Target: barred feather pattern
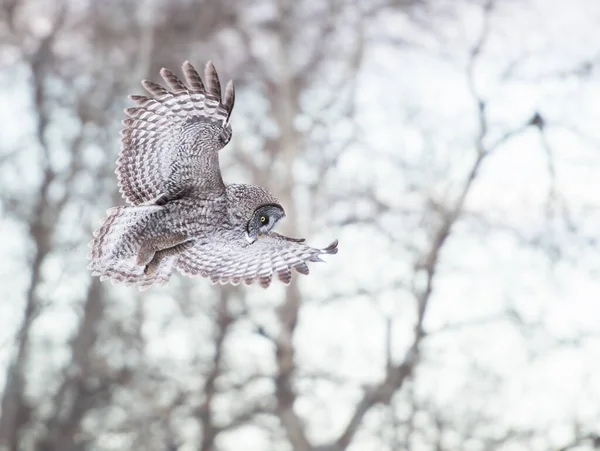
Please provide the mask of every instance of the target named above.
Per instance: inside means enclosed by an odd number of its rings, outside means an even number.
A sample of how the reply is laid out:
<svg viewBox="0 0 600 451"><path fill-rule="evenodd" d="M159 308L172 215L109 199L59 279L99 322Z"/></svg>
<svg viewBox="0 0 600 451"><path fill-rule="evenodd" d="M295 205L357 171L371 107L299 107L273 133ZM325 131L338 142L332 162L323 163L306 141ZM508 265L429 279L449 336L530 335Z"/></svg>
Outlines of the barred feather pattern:
<svg viewBox="0 0 600 451"><path fill-rule="evenodd" d="M288 238L273 232L261 237L255 242L251 244L244 242L242 238L232 242L224 242L212 241L200 242L180 255L176 264L177 269L186 275L208 277L213 283L230 284L236 285L242 282L249 286L257 281L266 289L271 283L274 275L286 285L290 283L293 269L302 274L308 275L309 271L307 262L315 262L324 261L319 257L324 254L337 254L337 239L324 249L316 249L305 244L304 240Z"/></svg>
<svg viewBox="0 0 600 451"><path fill-rule="evenodd" d="M320 255L337 253L337 240L323 250L307 246L302 239L294 239L272 232L263 235L253 242L249 242L246 235L248 219L259 206L277 204L277 199L263 188L251 185L231 184L226 187L226 196L212 201L188 197L169 202L162 206L157 205L116 207L109 210L100 229L94 233L94 239L90 244L92 250L89 257L92 261L88 267L96 275L115 283L136 284L143 290L154 284L164 284L170 279L174 267L186 275L198 275L210 278L213 283L251 284L258 281L264 288L270 285L274 275L285 284L290 283L293 269L302 274L309 274L308 262L322 261ZM148 275L137 259L142 245L157 239L168 242L168 236L182 235L189 239L186 244L160 261L157 271Z"/></svg>
<svg viewBox="0 0 600 451"><path fill-rule="evenodd" d="M171 278L176 260L176 256L166 258L162 260L155 273L150 276L144 274L144 267L137 264L137 254L141 241L142 232L152 221L154 214L162 211L163 207L154 206L146 207L128 207L113 207L107 211L107 216L103 221L102 226L94 234L94 238L89 245L92 249L88 257L91 261L88 267L94 276L99 276L101 280L110 280L114 283L122 283L128 285L136 285L143 290L148 288L154 284L159 285L165 284Z"/></svg>
<svg viewBox="0 0 600 451"><path fill-rule="evenodd" d="M128 115L122 135L122 147L116 170L120 192L130 205L109 209L91 244L89 269L103 280L137 286L141 289L166 283L176 267L182 274L206 276L214 283L251 284L256 282L267 288L275 277L287 284L291 282L292 270L308 275L308 263L321 261L321 255L337 253L338 240L323 249L310 247L301 239L289 238L274 232L273 228L285 215L284 209L273 195L262 187L243 184L223 184L217 155L231 137L230 115L235 101L235 93L232 82L227 83L223 95L215 67L209 62L206 66L203 80L191 64L183 63L184 82L166 69L160 70L167 87L148 81L141 82L151 96L131 96L139 106L125 110Z"/></svg>
<svg viewBox="0 0 600 451"><path fill-rule="evenodd" d="M227 84L223 100L218 75L212 63L207 64L205 70L206 86L195 69L187 60L182 66L186 84L167 69L161 69L161 75L171 90L146 80L141 83L151 96L129 96L138 106L124 110L129 117L123 123L121 151L117 161L116 173L121 194L130 204L139 205L163 195L169 198L192 192L202 192L204 197L218 197L224 193L225 187L220 173L218 151L224 147L231 138L230 116L234 105L235 93L232 81Z"/></svg>

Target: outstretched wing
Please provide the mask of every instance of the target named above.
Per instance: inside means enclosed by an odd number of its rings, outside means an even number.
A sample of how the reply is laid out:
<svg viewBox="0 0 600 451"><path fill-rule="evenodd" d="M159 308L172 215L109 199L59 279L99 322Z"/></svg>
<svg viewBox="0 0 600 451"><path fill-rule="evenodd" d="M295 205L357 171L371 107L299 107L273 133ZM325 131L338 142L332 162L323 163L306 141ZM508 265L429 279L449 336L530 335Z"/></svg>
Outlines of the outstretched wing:
<svg viewBox="0 0 600 451"><path fill-rule="evenodd" d="M163 68L160 73L171 90L144 79L142 85L152 96L130 96L139 106L124 110L129 118L123 121L125 127L122 133L122 147L117 163L116 173L121 194L129 202L136 205L152 201L160 196L173 197L192 190L200 190L206 198L223 194L225 189L221 176L217 152L224 147L231 138L231 128L229 121L234 102L234 87L231 81L227 84L223 98L217 73L211 62L207 63L205 70L205 85L193 66L187 61L182 65L187 84L182 83L172 72Z"/></svg>
<svg viewBox="0 0 600 451"><path fill-rule="evenodd" d="M223 244L217 243L213 240L198 243L193 247L180 254L175 267L187 276L198 275L209 278L214 282L238 284L242 282L249 285L258 280L261 285L266 288L270 285L274 273L284 284L289 284L291 277L291 268L296 269L299 273L308 274L309 269L306 263L310 261L322 261L319 256L323 254L337 254L337 239L324 249L316 249L305 244L303 240L291 239L272 232L261 237L252 244L248 244L245 240Z"/></svg>

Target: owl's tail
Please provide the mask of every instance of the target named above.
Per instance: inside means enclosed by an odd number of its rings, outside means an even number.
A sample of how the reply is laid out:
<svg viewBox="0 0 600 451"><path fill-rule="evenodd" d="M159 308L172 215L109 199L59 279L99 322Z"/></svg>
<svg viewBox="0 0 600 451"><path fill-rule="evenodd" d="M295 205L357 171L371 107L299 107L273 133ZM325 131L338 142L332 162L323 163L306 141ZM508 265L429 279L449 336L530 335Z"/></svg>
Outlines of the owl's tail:
<svg viewBox="0 0 600 451"><path fill-rule="evenodd" d="M174 268L175 257L163 258L157 268L149 274L144 272L145 265L138 265L138 254L141 244L141 232L150 216L165 207L154 205L150 206L129 206L115 207L108 210L100 228L94 232L94 238L89 244L91 251L88 257L91 261L88 266L94 276L99 276L101 280L110 280L114 283L122 283L126 285L136 285L142 290L149 288L153 284L163 285L169 280Z"/></svg>

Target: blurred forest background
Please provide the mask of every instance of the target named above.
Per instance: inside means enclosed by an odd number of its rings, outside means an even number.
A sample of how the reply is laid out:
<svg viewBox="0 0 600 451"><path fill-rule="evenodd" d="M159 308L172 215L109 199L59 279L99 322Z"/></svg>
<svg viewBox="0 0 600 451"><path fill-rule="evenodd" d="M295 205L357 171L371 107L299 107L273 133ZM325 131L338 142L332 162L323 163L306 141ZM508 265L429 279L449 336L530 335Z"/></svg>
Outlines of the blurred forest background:
<svg viewBox="0 0 600 451"><path fill-rule="evenodd" d="M600 226L600 3L596 0L551 1L547 0L0 0L0 451L218 450L375 451L591 450L600 448L600 265L598 241ZM200 67L211 58L224 81L235 79L237 94L232 143L221 153L225 180L266 185L282 202L288 214L283 230L319 246L339 237L341 251L285 287L222 287L176 275L167 287L144 292L100 282L86 271L88 243L106 208L120 203L114 171L127 94L141 94L140 79L156 80L163 65L177 72L185 58Z"/></svg>

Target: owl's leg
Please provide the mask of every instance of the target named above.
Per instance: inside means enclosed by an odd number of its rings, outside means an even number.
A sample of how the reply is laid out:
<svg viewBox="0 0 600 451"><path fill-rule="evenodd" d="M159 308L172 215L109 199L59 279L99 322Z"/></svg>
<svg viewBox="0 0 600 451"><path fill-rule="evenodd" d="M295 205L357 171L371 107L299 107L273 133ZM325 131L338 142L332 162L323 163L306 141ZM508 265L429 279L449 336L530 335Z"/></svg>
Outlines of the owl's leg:
<svg viewBox="0 0 600 451"><path fill-rule="evenodd" d="M156 252L152 245L151 241L142 243L140 247L137 257L137 262L136 262L138 266L144 266L148 264L153 258Z"/></svg>
<svg viewBox="0 0 600 451"><path fill-rule="evenodd" d="M177 233L176 234L160 236L150 239L142 243L138 252L137 263L140 266L144 266L144 273L148 275L153 274L162 260L167 256L182 252L193 243L184 233Z"/></svg>
<svg viewBox="0 0 600 451"><path fill-rule="evenodd" d="M162 250L171 248L188 240L187 234L179 233L174 234L159 236L147 240L142 243L138 252L137 261L137 265L144 266L148 264L154 257L157 252Z"/></svg>
<svg viewBox="0 0 600 451"><path fill-rule="evenodd" d="M147 263L144 269L144 274L151 276L155 274L163 259L173 255L179 254L192 247L195 241L190 239L169 248L163 249L156 252L150 262Z"/></svg>

